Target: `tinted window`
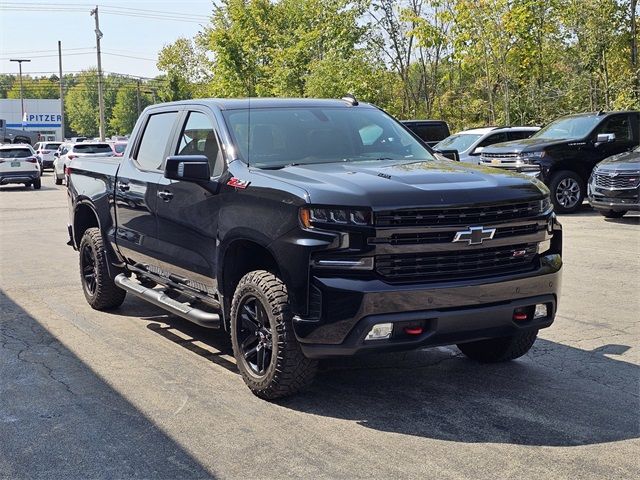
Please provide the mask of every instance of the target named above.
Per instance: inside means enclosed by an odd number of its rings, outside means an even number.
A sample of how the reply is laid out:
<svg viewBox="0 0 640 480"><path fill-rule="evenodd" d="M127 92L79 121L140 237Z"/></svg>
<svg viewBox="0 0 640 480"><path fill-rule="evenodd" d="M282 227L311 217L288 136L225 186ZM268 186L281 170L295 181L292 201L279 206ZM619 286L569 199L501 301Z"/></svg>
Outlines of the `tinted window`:
<svg viewBox="0 0 640 480"><path fill-rule="evenodd" d="M497 133L489 135L488 137L481 141L478 147L483 147L499 143L508 141L507 135L506 132L500 132L502 133Z"/></svg>
<svg viewBox="0 0 640 480"><path fill-rule="evenodd" d="M111 153L112 151L111 147L107 144L81 144L73 146L73 151L77 153L93 154L98 153Z"/></svg>
<svg viewBox="0 0 640 480"><path fill-rule="evenodd" d="M146 170L158 170L164 161L164 156L166 148L166 144L171 135L171 132L177 116L177 112L168 112L150 115L145 128L136 156L136 160L140 167Z"/></svg>
<svg viewBox="0 0 640 480"><path fill-rule="evenodd" d="M4 149L0 150L0 157L5 158L24 158L29 157L33 154L29 149L23 148L12 148L8 149Z"/></svg>
<svg viewBox="0 0 640 480"><path fill-rule="evenodd" d="M566 117L554 121L536 133L532 138L555 139L581 139L590 133L601 120L601 117L594 115L588 116Z"/></svg>
<svg viewBox="0 0 640 480"><path fill-rule="evenodd" d="M223 162L221 153L212 121L205 114L198 112L190 112L182 132L179 143L177 155L204 155L209 159L210 170L214 176L219 175L222 171Z"/></svg>
<svg viewBox="0 0 640 480"><path fill-rule="evenodd" d="M58 143L48 143L44 145L44 149L49 150L57 150L60 144Z"/></svg>
<svg viewBox="0 0 640 480"><path fill-rule="evenodd" d="M512 131L507 133L510 140L517 140L529 138L531 136L536 132L534 131Z"/></svg>
<svg viewBox="0 0 640 480"><path fill-rule="evenodd" d="M449 134L447 126L442 124L409 124L408 127L419 137L426 142L437 142L446 138Z"/></svg>
<svg viewBox="0 0 640 480"><path fill-rule="evenodd" d="M223 112L239 150L239 156L252 165L262 168L278 168L291 163L311 164L344 161L413 160L429 160L433 158L426 148L390 117L377 109L363 108L356 109L336 107L299 107L295 108L264 108L251 110L250 117L246 109L230 110Z"/></svg>
<svg viewBox="0 0 640 480"><path fill-rule="evenodd" d="M602 126L598 129L598 133L611 133L615 134L615 142L626 142L632 140L631 129L631 123L628 115L618 115L610 118L604 122Z"/></svg>

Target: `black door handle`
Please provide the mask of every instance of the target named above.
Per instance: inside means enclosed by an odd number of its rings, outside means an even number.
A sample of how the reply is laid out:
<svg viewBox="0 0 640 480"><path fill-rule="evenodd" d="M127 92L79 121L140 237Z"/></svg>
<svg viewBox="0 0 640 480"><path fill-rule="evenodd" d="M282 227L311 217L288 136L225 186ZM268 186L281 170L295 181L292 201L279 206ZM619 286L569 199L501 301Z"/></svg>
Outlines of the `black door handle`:
<svg viewBox="0 0 640 480"><path fill-rule="evenodd" d="M163 200L163 201L168 202L173 198L173 193L169 192L171 191L159 191L157 195L159 195L157 196Z"/></svg>
<svg viewBox="0 0 640 480"><path fill-rule="evenodd" d="M129 191L130 187L128 183L118 182L117 185L118 189L123 192L128 191Z"/></svg>

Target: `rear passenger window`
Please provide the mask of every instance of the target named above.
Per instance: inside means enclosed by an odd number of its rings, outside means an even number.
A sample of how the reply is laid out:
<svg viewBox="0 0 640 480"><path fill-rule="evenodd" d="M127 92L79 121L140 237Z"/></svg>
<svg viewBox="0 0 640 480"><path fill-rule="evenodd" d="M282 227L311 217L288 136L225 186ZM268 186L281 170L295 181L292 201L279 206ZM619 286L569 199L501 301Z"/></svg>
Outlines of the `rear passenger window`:
<svg viewBox="0 0 640 480"><path fill-rule="evenodd" d="M142 169L147 170L159 170L164 161L164 155L166 150L167 142L171 135L171 131L176 120L177 112L167 112L150 115L143 133L136 155L135 160Z"/></svg>
<svg viewBox="0 0 640 480"><path fill-rule="evenodd" d="M505 132L501 132L503 133L499 133L493 134L488 137L479 144L478 147L483 147L491 145L498 143L505 142L508 140L507 135Z"/></svg>

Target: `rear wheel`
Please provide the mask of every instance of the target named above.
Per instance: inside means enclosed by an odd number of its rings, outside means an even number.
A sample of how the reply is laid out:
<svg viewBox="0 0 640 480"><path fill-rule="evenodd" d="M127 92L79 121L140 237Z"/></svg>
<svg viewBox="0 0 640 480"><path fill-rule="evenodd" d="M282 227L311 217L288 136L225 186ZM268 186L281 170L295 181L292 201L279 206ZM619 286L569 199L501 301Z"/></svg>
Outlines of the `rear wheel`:
<svg viewBox="0 0 640 480"><path fill-rule="evenodd" d="M598 210L598 212L602 215L607 218L622 218L627 212L628 211L624 211L604 210Z"/></svg>
<svg viewBox="0 0 640 480"><path fill-rule="evenodd" d="M85 230L79 246L80 257L79 262L82 286L86 300L95 310L106 310L118 307L122 304L126 296L126 292L115 285L109 274L107 266L107 255L100 230L96 227Z"/></svg>
<svg viewBox="0 0 640 480"><path fill-rule="evenodd" d="M551 193L551 198L557 213L572 213L579 209L583 202L585 194L585 184L582 178L576 172L570 171L559 171L552 176L549 186Z"/></svg>
<svg viewBox="0 0 640 480"><path fill-rule="evenodd" d="M38 178L33 181L33 188L36 189L40 189L41 187L41 178Z"/></svg>
<svg viewBox="0 0 640 480"><path fill-rule="evenodd" d="M536 340L538 331L535 330L518 333L510 336L459 344L457 346L465 356L477 361L484 363L492 363L508 361L518 358L526 354L531 348Z"/></svg>
<svg viewBox="0 0 640 480"><path fill-rule="evenodd" d="M292 314L290 310L287 288L279 278L270 272L260 270L248 273L240 280L233 297L231 309L231 341L237 364L245 382L254 394L265 399L274 399L293 394L311 383L315 375L317 362L308 359L304 356L296 339L292 327Z"/></svg>

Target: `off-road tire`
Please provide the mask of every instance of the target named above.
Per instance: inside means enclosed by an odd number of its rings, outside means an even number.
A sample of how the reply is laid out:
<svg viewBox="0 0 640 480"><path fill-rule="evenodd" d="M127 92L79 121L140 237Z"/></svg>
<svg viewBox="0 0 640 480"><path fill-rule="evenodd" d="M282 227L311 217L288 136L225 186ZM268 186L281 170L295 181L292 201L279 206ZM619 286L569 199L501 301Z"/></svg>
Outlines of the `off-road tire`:
<svg viewBox="0 0 640 480"><path fill-rule="evenodd" d="M32 185L34 189L40 189L41 187L41 178L38 178L34 180Z"/></svg>
<svg viewBox="0 0 640 480"><path fill-rule="evenodd" d="M307 386L312 382L317 370L317 362L304 356L293 331L292 322L292 315L289 304L289 297L286 285L273 273L261 269L246 274L239 282L233 296L231 308L231 341L238 368L246 384L255 395L264 399L271 400L294 394ZM247 300L252 298L260 302L264 308L270 324L272 349L269 366L265 368L265 373L261 375L256 374L245 360L238 336L239 327L242 323L240 308Z"/></svg>
<svg viewBox="0 0 640 480"><path fill-rule="evenodd" d="M520 357L526 354L532 347L537 337L538 330L532 330L518 333L511 336L483 340L459 344L457 346L466 357L484 363L493 363L509 361Z"/></svg>
<svg viewBox="0 0 640 480"><path fill-rule="evenodd" d="M616 219L621 218L628 212L626 211L602 210L598 210L598 212L606 218Z"/></svg>
<svg viewBox="0 0 640 480"><path fill-rule="evenodd" d="M80 256L79 263L81 281L85 298L92 308L99 310L107 310L119 307L123 302L126 296L126 291L117 287L110 275L107 266L108 259L101 232L98 228L93 227L86 230L83 235L79 247ZM95 287L92 293L88 287L87 282L83 273L83 255L86 248L91 250L95 264Z"/></svg>
<svg viewBox="0 0 640 480"><path fill-rule="evenodd" d="M586 186L584 181L578 173L568 170L562 170L553 174L549 183L549 186L552 202L554 206L554 210L558 213L572 213L580 209L585 197L586 191ZM579 192L577 200L575 204L567 207L559 203L557 196L558 187L564 180L571 181L575 181L579 187Z"/></svg>

